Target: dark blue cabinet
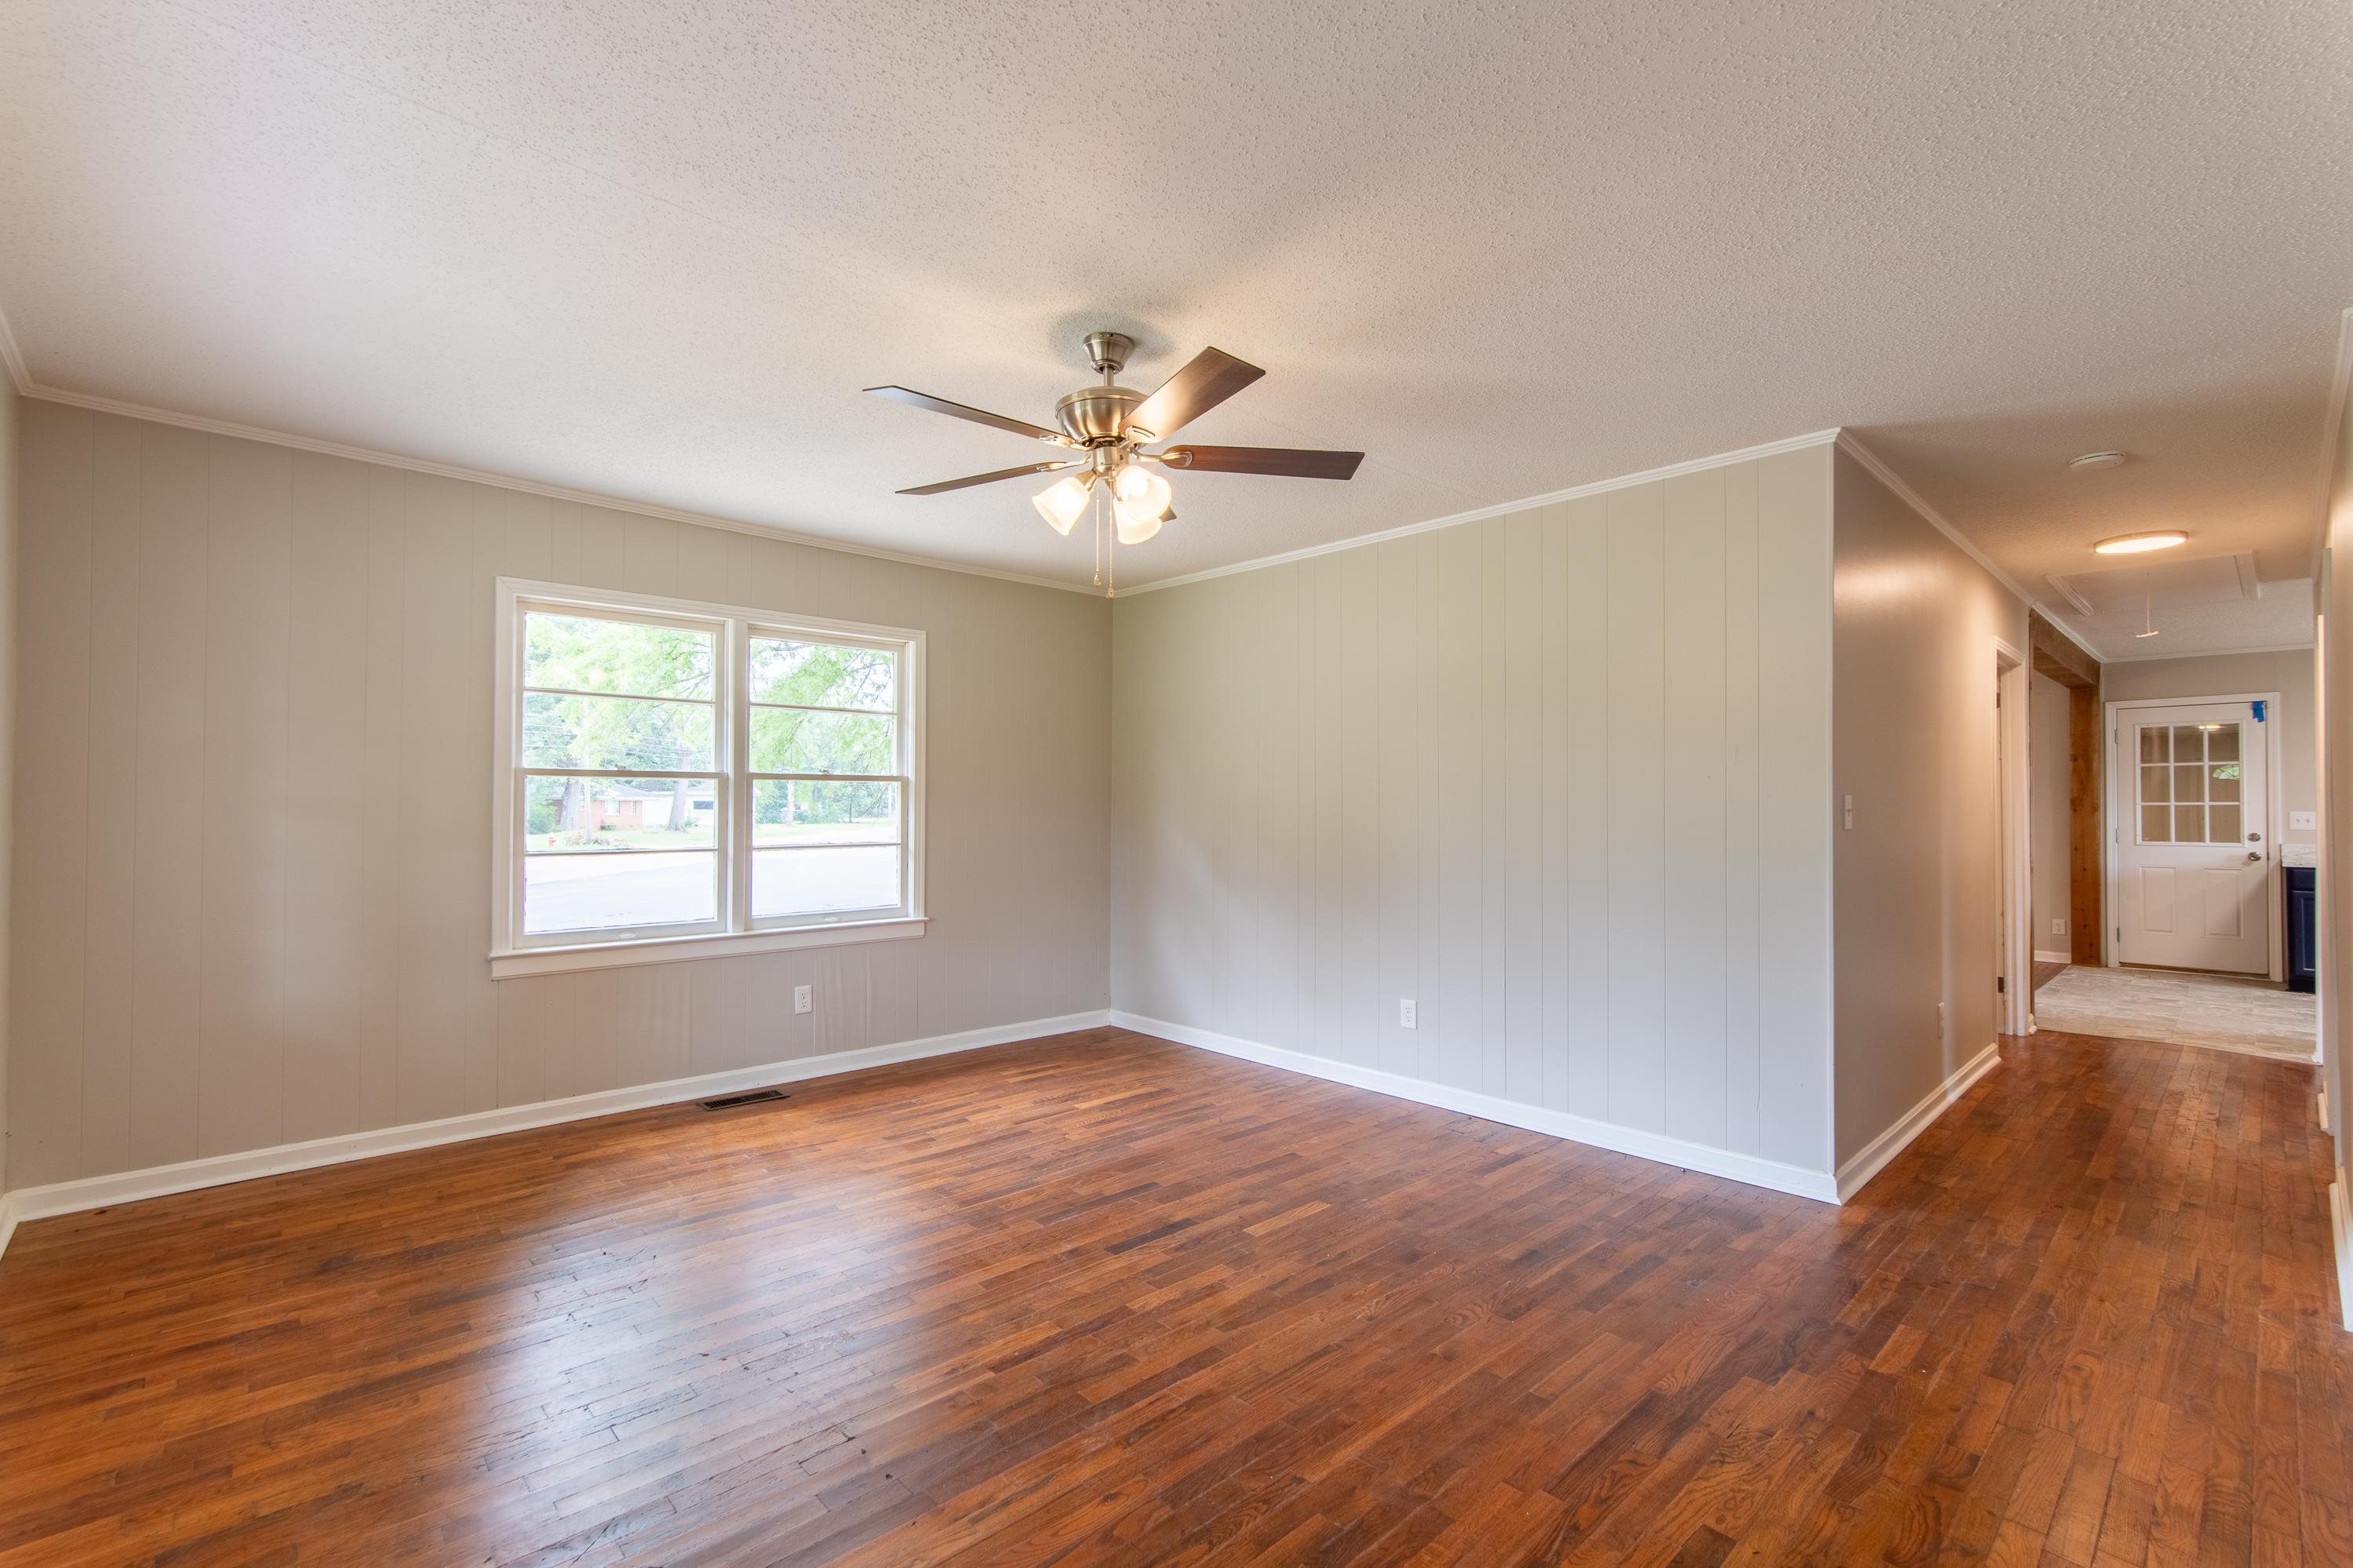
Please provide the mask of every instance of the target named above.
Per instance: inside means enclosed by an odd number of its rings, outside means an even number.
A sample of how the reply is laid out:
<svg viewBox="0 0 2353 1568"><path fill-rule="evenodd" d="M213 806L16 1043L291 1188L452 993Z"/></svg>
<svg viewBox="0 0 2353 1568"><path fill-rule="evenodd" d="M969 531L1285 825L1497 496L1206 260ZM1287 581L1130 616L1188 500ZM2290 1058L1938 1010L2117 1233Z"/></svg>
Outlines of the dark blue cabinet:
<svg viewBox="0 0 2353 1568"><path fill-rule="evenodd" d="M2304 867L2284 867L2284 964L2286 987L2292 992L2313 993L2316 987L2316 868Z"/></svg>

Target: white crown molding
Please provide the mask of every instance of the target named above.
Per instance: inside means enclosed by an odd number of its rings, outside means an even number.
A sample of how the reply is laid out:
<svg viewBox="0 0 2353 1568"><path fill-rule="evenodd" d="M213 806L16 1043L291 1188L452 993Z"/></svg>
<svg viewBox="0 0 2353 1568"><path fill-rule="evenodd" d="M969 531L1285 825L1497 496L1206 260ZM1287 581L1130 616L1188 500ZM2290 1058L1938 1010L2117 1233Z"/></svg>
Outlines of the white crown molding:
<svg viewBox="0 0 2353 1568"><path fill-rule="evenodd" d="M2223 658L2268 653L2309 652L2316 646L2314 641L2280 645L2262 645L2253 647L2202 649L2185 653L2167 652L2125 656L2103 661L2108 663L2134 663L2213 658Z"/></svg>
<svg viewBox="0 0 2353 1568"><path fill-rule="evenodd" d="M28 383L19 376L19 388L24 395L70 406L442 477L610 510L726 531L803 546L1092 596L1096 590L1087 584L1041 578L1007 570L924 556L545 483L379 449L302 436Z"/></svg>
<svg viewBox="0 0 2353 1568"><path fill-rule="evenodd" d="M1915 490L1851 430L1841 427L1838 433L1838 445L1915 512L2032 611L2036 612L2096 662L2110 662L2093 645L2090 639L2051 606L2051 603L2030 593L1972 542L1939 511Z"/></svg>
<svg viewBox="0 0 2353 1568"><path fill-rule="evenodd" d="M2332 371L2316 488L2316 521L2311 576L2319 577L2322 552L2328 547L2332 505L2341 460L2340 439L2349 395L2353 397L2353 306L2340 311L2338 341Z"/></svg>
<svg viewBox="0 0 2353 1568"><path fill-rule="evenodd" d="M1124 590L1117 596L1125 597L1254 571L1533 509L1831 443L1841 434L1832 428L1492 505L1322 544L1155 581Z"/></svg>
<svg viewBox="0 0 2353 1568"><path fill-rule="evenodd" d="M31 395L32 384L26 366L5 311L0 311L0 363L5 363L9 378L16 393L21 395Z"/></svg>
<svg viewBox="0 0 2353 1568"><path fill-rule="evenodd" d="M99 1176L18 1189L0 1198L0 1246L17 1223L193 1190L649 1108L1101 1027L1109 1020L1107 1011L1094 1010L653 1083Z"/></svg>
<svg viewBox="0 0 2353 1568"><path fill-rule="evenodd" d="M1821 1202L1839 1202L1837 1187L1831 1174L1625 1126L1379 1070L1114 1009L1109 1016L1115 1026L1262 1065L1531 1131L1657 1163Z"/></svg>

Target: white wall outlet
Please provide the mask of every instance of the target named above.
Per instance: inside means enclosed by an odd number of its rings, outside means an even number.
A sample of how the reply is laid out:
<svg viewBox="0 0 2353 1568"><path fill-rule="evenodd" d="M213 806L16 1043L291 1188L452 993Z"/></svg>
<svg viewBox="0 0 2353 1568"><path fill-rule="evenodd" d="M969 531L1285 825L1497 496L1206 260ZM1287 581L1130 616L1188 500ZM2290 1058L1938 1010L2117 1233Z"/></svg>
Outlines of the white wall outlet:
<svg viewBox="0 0 2353 1568"><path fill-rule="evenodd" d="M1400 1027L1410 1030L1418 1028L1416 1000L1405 997L1398 1002L1398 1023Z"/></svg>
<svg viewBox="0 0 2353 1568"><path fill-rule="evenodd" d="M2066 921L2062 918L2054 918L2050 921L2050 934L2053 936L2063 936L2066 934Z"/></svg>
<svg viewBox="0 0 2353 1568"><path fill-rule="evenodd" d="M1843 795L1842 809L1842 828L1851 831L1854 826L1854 797L1851 793Z"/></svg>
<svg viewBox="0 0 2353 1568"><path fill-rule="evenodd" d="M813 1011L812 985L801 984L794 987L794 1010L797 1015L807 1015Z"/></svg>
<svg viewBox="0 0 2353 1568"><path fill-rule="evenodd" d="M2289 825L2291 831L2317 831L2317 812L2289 812Z"/></svg>
<svg viewBox="0 0 2353 1568"><path fill-rule="evenodd" d="M1940 1001L1936 1005L1936 1037L1939 1043L1945 1042L1947 1036L1947 1027L1946 1005Z"/></svg>

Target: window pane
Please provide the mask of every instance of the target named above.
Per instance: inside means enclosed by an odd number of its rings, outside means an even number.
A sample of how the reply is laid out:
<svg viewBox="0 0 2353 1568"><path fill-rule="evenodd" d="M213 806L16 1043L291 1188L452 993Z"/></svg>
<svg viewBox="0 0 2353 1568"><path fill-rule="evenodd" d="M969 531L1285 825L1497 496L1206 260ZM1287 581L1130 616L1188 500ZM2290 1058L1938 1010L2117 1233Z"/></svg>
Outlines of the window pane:
<svg viewBox="0 0 2353 1568"><path fill-rule="evenodd" d="M896 720L892 717L767 708L751 710L753 772L895 773Z"/></svg>
<svg viewBox="0 0 2353 1568"><path fill-rule="evenodd" d="M2140 760L2144 763L2163 763L2170 760L2167 743L2168 731L2160 727L2145 727L2140 730Z"/></svg>
<svg viewBox="0 0 2353 1568"><path fill-rule="evenodd" d="M633 930L717 920L717 855L710 850L659 853L545 855L526 857L523 929L528 935L565 931Z"/></svg>
<svg viewBox="0 0 2353 1568"><path fill-rule="evenodd" d="M646 696L710 699L712 695L712 634L674 627L533 611L525 615L525 686Z"/></svg>
<svg viewBox="0 0 2353 1568"><path fill-rule="evenodd" d="M2240 840L2242 825L2240 806L2234 804L2212 805L2210 809L2209 840L2217 844L2234 844Z"/></svg>
<svg viewBox="0 0 2353 1568"><path fill-rule="evenodd" d="M531 693L524 695L523 762L525 766L604 769L641 768L673 771L712 766L712 707L708 704Z"/></svg>
<svg viewBox="0 0 2353 1568"><path fill-rule="evenodd" d="M2203 806L2177 805L2175 808L2174 842L2192 844L2205 841Z"/></svg>
<svg viewBox="0 0 2353 1568"><path fill-rule="evenodd" d="M2170 808L2164 805L2148 805L2142 808L2141 840L2146 843L2168 843L2171 841Z"/></svg>
<svg viewBox="0 0 2353 1568"><path fill-rule="evenodd" d="M2206 794L2211 801L2237 801L2241 799L2240 764L2233 762L2209 765Z"/></svg>
<svg viewBox="0 0 2353 1568"><path fill-rule="evenodd" d="M2145 766L2141 770L2141 797L2144 803L2161 803L2170 800L2170 769L2167 766Z"/></svg>
<svg viewBox="0 0 2353 1568"><path fill-rule="evenodd" d="M2178 803L2195 803L2203 800L2203 783L2204 770L2202 764L2177 764L2173 771L2174 800Z"/></svg>
<svg viewBox="0 0 2353 1568"><path fill-rule="evenodd" d="M901 847L894 846L759 849L753 855L752 912L757 918L893 908L900 903Z"/></svg>
<svg viewBox="0 0 2353 1568"><path fill-rule="evenodd" d="M2172 728L2172 744L2174 760L2178 763L2194 763L2203 760L2203 731L2198 725L2177 725Z"/></svg>
<svg viewBox="0 0 2353 1568"><path fill-rule="evenodd" d="M530 855L713 847L723 799L713 782L533 776L525 780L525 852Z"/></svg>
<svg viewBox="0 0 2353 1568"><path fill-rule="evenodd" d="M2228 724L2209 731L2207 737L2207 757L2210 762L2234 762L2240 759L2240 727L2236 724Z"/></svg>
<svg viewBox="0 0 2353 1568"><path fill-rule="evenodd" d="M763 780L754 782L754 843L755 847L895 843L900 840L900 785L889 784Z"/></svg>
<svg viewBox="0 0 2353 1568"><path fill-rule="evenodd" d="M891 651L769 637L754 637L751 642L749 698L754 702L891 711L895 706L895 654Z"/></svg>

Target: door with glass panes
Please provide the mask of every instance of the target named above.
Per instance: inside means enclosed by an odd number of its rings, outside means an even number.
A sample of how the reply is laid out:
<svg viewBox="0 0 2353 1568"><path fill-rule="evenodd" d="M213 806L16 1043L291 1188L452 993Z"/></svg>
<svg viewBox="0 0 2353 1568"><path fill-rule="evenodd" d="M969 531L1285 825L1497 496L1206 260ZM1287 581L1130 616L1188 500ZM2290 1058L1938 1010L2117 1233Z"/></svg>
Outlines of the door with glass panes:
<svg viewBox="0 0 2353 1568"><path fill-rule="evenodd" d="M2115 833L2116 959L2122 963L2251 974L2268 973L2272 912L2265 732L2253 702L2233 701L2119 708L2114 735L2119 813Z"/></svg>

